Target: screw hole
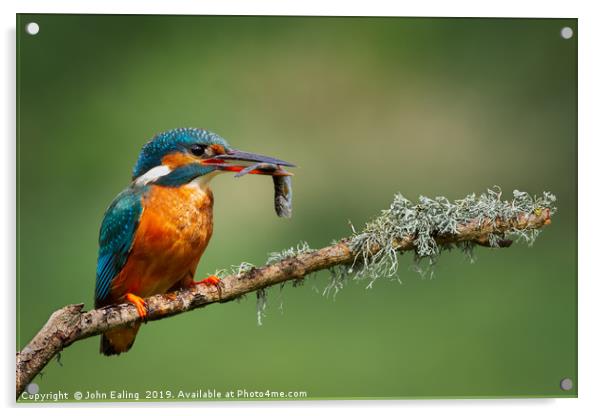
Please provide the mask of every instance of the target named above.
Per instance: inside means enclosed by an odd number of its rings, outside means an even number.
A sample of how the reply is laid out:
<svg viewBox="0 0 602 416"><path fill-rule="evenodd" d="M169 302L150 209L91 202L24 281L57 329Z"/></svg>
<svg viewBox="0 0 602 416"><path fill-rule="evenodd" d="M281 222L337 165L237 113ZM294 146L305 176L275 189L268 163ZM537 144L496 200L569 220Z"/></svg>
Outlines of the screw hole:
<svg viewBox="0 0 602 416"><path fill-rule="evenodd" d="M563 378L560 382L560 388L565 391L569 391L572 390L573 386L573 382L571 378Z"/></svg>
<svg viewBox="0 0 602 416"><path fill-rule="evenodd" d="M31 22L27 24L25 29L27 33L33 36L39 33L40 28L38 24L34 22Z"/></svg>
<svg viewBox="0 0 602 416"><path fill-rule="evenodd" d="M32 394L37 394L39 391L39 386L35 383L31 383L27 385L26 389L27 393Z"/></svg>
<svg viewBox="0 0 602 416"><path fill-rule="evenodd" d="M572 38L573 36L573 32L572 28L567 26L562 28L560 33L562 38L567 39L567 40Z"/></svg>

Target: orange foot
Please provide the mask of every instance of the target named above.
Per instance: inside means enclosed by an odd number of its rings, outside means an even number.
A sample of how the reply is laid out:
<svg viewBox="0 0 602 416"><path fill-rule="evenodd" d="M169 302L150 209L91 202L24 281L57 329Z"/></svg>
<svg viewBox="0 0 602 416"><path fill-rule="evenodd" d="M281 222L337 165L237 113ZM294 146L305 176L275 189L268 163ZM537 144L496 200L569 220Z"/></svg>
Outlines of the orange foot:
<svg viewBox="0 0 602 416"><path fill-rule="evenodd" d="M210 275L210 276L198 282L195 282L196 285L203 284L201 285L212 286L219 286L221 280L218 276L214 275Z"/></svg>
<svg viewBox="0 0 602 416"><path fill-rule="evenodd" d="M131 293L127 293L125 296L126 299L135 306L140 317L144 320L146 319L148 315L147 306L146 302L140 297Z"/></svg>
<svg viewBox="0 0 602 416"><path fill-rule="evenodd" d="M194 282L194 285L198 285L211 286L215 287L217 289L218 295L221 298L222 291L221 293L222 285L221 280L218 276L214 275L210 275L210 276L198 282Z"/></svg>

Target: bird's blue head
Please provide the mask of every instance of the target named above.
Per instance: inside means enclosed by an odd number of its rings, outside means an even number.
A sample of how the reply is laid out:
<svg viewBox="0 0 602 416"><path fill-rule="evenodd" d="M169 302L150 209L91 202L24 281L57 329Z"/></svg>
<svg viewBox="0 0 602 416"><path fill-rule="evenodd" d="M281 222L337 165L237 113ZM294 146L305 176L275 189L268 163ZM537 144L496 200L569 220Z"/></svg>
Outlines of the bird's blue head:
<svg viewBox="0 0 602 416"><path fill-rule="evenodd" d="M158 134L143 146L133 171L133 179L135 183L145 185L151 183L166 186L179 186L209 174L228 171L233 172L239 172L252 165L258 164L268 164L278 166L278 169L254 169L247 173L278 175L289 175L281 166L295 166L282 160L256 154L239 151L231 147L226 140L214 133L204 129L190 128L178 128Z"/></svg>

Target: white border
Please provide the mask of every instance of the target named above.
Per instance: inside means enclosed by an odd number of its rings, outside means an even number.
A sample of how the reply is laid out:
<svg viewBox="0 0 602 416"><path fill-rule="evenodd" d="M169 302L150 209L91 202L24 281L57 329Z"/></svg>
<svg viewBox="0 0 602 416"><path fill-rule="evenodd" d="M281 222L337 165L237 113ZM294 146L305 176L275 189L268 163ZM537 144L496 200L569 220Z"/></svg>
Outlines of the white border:
<svg viewBox="0 0 602 416"><path fill-rule="evenodd" d="M340 409L349 414L364 414L369 411L384 414L407 412L412 414L481 415L506 415L510 413L537 415L580 415L598 413L601 409L602 385L600 328L602 285L601 271L596 262L599 232L595 221L601 204L600 175L601 108L599 102L602 95L600 77L602 73L601 50L602 20L594 1L548 1L540 3L510 0L496 2L476 1L425 1L408 3L374 0L360 2L325 0L268 0L262 1L240 0L203 1L169 0L123 1L23 0L17 4L5 1L0 3L3 27L2 80L4 96L0 102L3 132L0 167L3 199L0 205L0 228L1 232L0 263L3 267L2 313L6 332L2 344L2 403L10 413L78 414L105 415L109 409L97 409L92 405L51 406L43 409L22 407L14 408L14 356L15 190L15 12L80 13L189 14L241 14L354 15L536 17L579 17L578 39L579 44L579 227L579 399L469 400L458 400L377 402L363 401L280 403L222 403L180 404L181 411L221 413L244 412L251 415L280 414L284 410L291 414L319 413L328 414ZM111 408L122 408L134 413L142 411L147 415L163 415L169 411L169 405L145 404L142 409L115 403ZM184 409L198 406L198 410Z"/></svg>

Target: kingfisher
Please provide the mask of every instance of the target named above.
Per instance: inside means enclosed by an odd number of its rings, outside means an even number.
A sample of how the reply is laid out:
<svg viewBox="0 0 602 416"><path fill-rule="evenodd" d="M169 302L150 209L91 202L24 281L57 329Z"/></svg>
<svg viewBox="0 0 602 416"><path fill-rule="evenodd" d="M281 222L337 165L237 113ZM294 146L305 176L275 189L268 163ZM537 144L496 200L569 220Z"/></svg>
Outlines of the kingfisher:
<svg viewBox="0 0 602 416"><path fill-rule="evenodd" d="M213 195L208 183L219 173L232 172L281 176L291 175L282 166L293 167L291 163L270 157L236 150L217 134L205 129L179 128L157 134L143 146L133 170L132 181L112 202L106 211L100 229L95 291L95 304L97 308L113 304L129 302L135 305L138 313L143 320L148 312L143 298L196 285L219 285L219 277L212 275L198 282L194 278L199 261L213 234ZM131 327L109 330L101 336L100 352L105 355L116 355L130 350L140 327L139 322ZM271 169L261 169L265 164Z"/></svg>

